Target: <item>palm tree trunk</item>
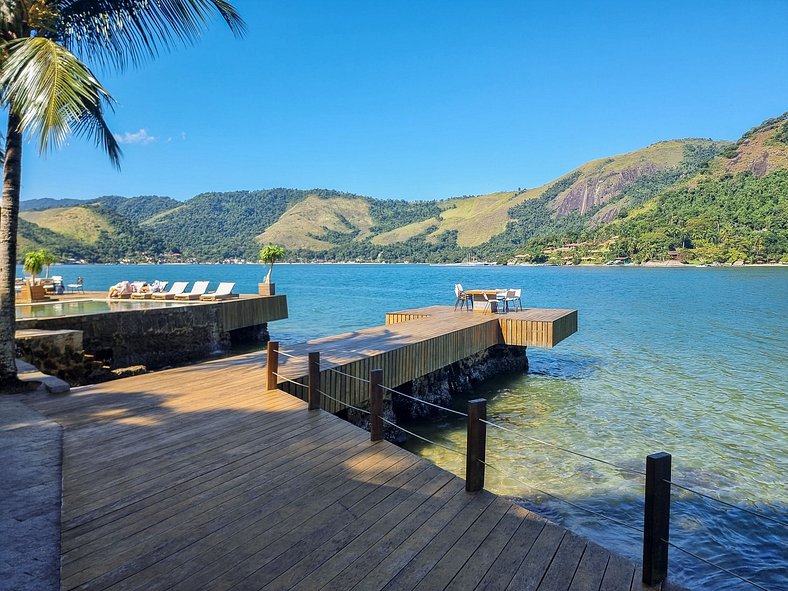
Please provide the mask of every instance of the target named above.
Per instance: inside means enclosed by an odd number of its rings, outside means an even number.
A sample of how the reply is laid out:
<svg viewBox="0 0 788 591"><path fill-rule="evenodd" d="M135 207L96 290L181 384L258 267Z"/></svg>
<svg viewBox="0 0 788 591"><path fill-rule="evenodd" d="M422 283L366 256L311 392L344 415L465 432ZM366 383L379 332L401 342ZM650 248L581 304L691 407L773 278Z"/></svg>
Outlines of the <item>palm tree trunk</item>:
<svg viewBox="0 0 788 591"><path fill-rule="evenodd" d="M19 127L19 117L13 113L13 105L10 105L3 172L2 207L0 214L0 392L8 392L16 390L20 384L17 377L16 362L15 327L15 291L14 287L16 268L17 234L21 180L22 133Z"/></svg>

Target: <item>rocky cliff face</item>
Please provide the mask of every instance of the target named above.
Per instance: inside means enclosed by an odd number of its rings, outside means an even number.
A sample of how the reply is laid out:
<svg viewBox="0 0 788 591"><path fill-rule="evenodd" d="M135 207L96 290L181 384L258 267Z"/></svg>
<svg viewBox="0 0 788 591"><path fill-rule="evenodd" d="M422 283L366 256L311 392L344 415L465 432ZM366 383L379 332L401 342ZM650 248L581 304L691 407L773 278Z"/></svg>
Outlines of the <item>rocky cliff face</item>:
<svg viewBox="0 0 788 591"><path fill-rule="evenodd" d="M652 175L660 169L652 162L644 162L636 166L619 170L607 171L601 171L597 174L584 174L568 189L559 195L549 207L559 216L564 216L575 211L583 214L594 207L608 202L642 177ZM616 215L617 211L610 214L610 219Z"/></svg>

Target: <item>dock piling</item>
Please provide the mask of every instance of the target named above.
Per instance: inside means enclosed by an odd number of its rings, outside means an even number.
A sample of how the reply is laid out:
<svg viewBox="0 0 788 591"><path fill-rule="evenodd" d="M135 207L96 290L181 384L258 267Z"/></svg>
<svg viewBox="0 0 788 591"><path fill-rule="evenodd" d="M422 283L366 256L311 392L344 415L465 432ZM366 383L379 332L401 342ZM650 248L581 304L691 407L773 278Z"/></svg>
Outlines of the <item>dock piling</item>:
<svg viewBox="0 0 788 591"><path fill-rule="evenodd" d="M321 409L321 395L320 390L321 386L320 371L320 352L308 352L308 410Z"/></svg>
<svg viewBox="0 0 788 591"><path fill-rule="evenodd" d="M668 549L670 512L671 474L671 454L661 452L647 456L646 463L644 526L643 551L643 583L650 586L656 586L666 578L668 566Z"/></svg>
<svg viewBox="0 0 788 591"><path fill-rule="evenodd" d="M468 402L467 434L466 470L466 491L473 492L483 489L484 485L486 450L486 425L483 421L487 419L485 399L476 399Z"/></svg>
<svg viewBox="0 0 788 591"><path fill-rule="evenodd" d="M370 419L370 437L371 441L379 441L383 439L384 434L383 411L383 390L381 386L383 379L383 369L375 369L370 371L369 380L369 397Z"/></svg>
<svg viewBox="0 0 788 591"><path fill-rule="evenodd" d="M267 344L266 371L266 390L277 390L277 377L279 361L279 341L269 341Z"/></svg>

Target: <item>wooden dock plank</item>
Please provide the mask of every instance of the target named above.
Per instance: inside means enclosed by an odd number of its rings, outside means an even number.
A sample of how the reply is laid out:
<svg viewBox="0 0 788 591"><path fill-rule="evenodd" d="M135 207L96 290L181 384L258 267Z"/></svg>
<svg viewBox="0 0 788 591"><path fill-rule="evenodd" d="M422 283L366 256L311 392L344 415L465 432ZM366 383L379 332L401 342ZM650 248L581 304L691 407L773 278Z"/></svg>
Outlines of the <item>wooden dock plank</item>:
<svg viewBox="0 0 788 591"><path fill-rule="evenodd" d="M280 390L265 391L262 357L256 353L80 388L67 397L40 397L29 404L64 427L61 588L145 590L236 589L537 589L556 588L630 590L636 567L600 550L518 506L487 491L466 493L463 480L387 442L369 442L369 434L322 410L308 411L304 402ZM436 323L433 310L414 319L403 313L381 333L359 331L285 349L305 353L318 343L325 362L322 379L359 397L367 396L367 386L328 369L333 367L361 377L382 363L393 381L433 370L448 354L469 356L478 347L504 338L544 338L543 319L562 319L561 312L523 311L533 329L510 315L504 328L494 314L467 314ZM282 357L283 372L306 372L306 360ZM559 324L553 333L555 339L564 331Z"/></svg>

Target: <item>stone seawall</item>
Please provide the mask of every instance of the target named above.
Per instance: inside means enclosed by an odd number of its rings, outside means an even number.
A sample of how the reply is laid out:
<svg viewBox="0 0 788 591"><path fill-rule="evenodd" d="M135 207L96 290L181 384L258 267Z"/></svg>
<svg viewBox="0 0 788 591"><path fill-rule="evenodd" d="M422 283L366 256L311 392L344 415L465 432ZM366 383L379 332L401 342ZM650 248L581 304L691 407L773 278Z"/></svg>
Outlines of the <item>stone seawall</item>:
<svg viewBox="0 0 788 591"><path fill-rule="evenodd" d="M47 330L70 330L81 331L83 352L113 370L132 367L142 371L192 362L229 349L231 345L247 343L266 343L269 339L267 321L287 317L286 300L273 302L274 298L252 298L224 302L156 308L140 308L114 312L19 320L16 327L21 331L32 329ZM82 380L68 380L76 383Z"/></svg>
<svg viewBox="0 0 788 591"><path fill-rule="evenodd" d="M523 373L528 371L528 360L526 354L526 347L501 345L497 345L395 388L403 393L436 405L451 408L452 400L455 396L467 396L476 386L495 376L508 373ZM442 411L428 405L385 391L384 398L384 416L388 421L395 422L407 419L441 415ZM347 418L351 422L369 431L369 415L350 410ZM387 440L398 443L404 441L407 437L402 431L386 423L385 428L385 436ZM361 407L367 409L368 403Z"/></svg>

